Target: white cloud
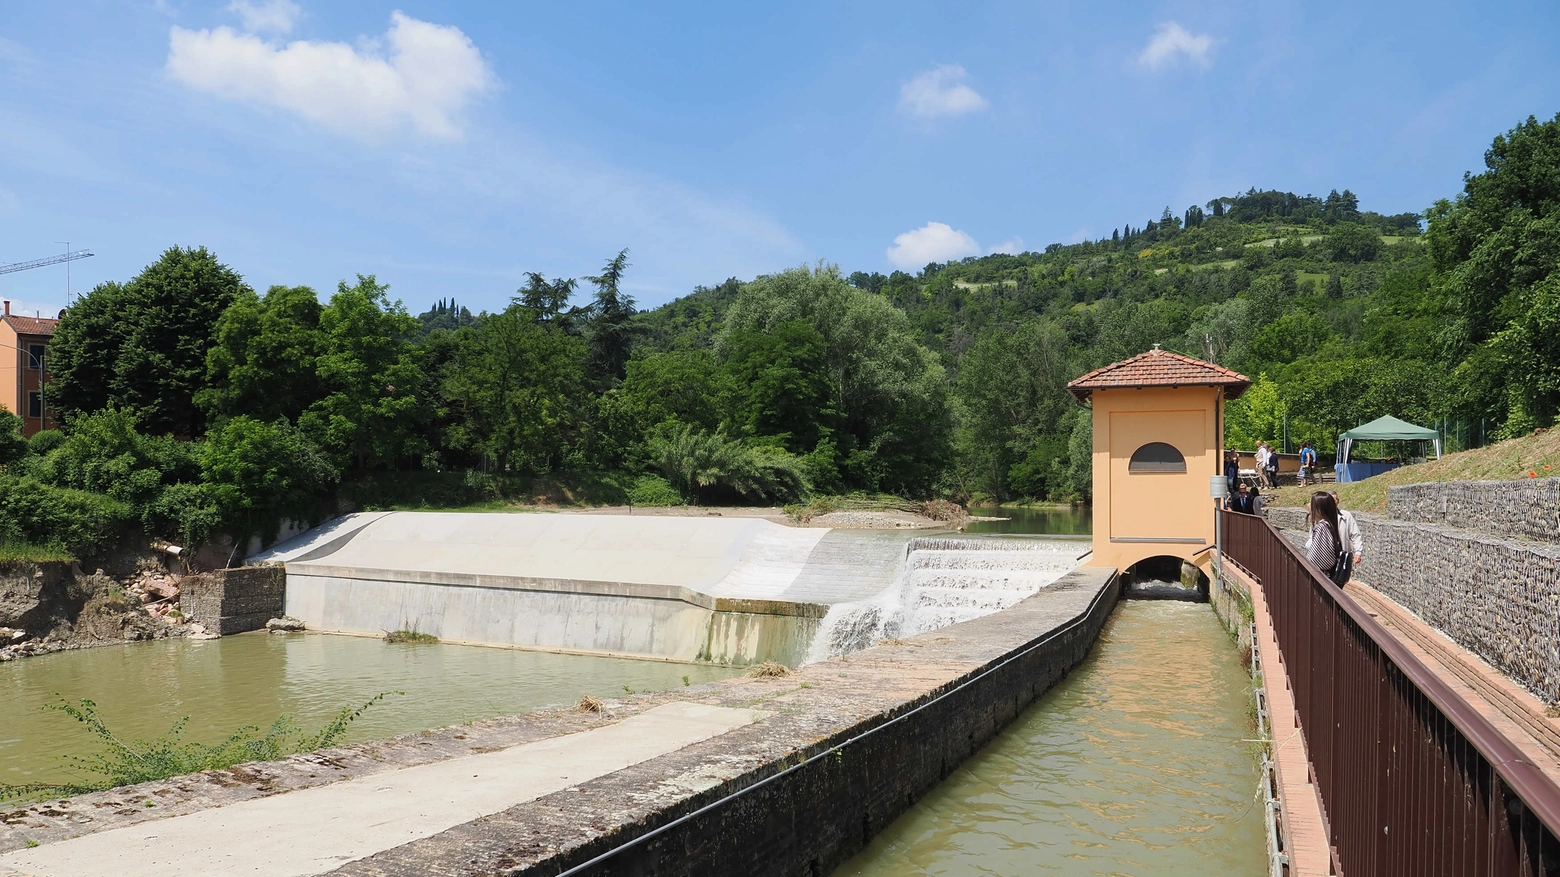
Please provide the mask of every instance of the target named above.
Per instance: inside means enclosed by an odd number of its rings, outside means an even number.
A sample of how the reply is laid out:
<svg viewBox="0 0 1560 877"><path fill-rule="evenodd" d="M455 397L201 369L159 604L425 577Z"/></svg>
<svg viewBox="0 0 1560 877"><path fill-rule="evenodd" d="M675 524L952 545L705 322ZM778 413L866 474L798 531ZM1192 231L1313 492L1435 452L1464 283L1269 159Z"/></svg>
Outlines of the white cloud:
<svg viewBox="0 0 1560 877"><path fill-rule="evenodd" d="M1170 21L1158 25L1155 32L1137 59L1139 64L1156 70L1176 62L1182 58L1205 69L1211 65L1211 57L1214 41L1212 36L1193 34L1176 22Z"/></svg>
<svg viewBox="0 0 1560 877"><path fill-rule="evenodd" d="M172 27L167 70L173 78L194 89L229 99L276 106L341 133L371 139L407 125L422 134L451 140L461 136L460 114L472 99L491 88L497 82L475 46L459 28L420 21L396 11L383 41L387 51L376 41L366 41L358 48L338 42L297 41L282 45L224 27L196 31Z"/></svg>
<svg viewBox="0 0 1560 877"><path fill-rule="evenodd" d="M906 270L919 269L932 262L942 262L980 254L982 249L969 234L939 222L928 222L925 226L897 235L892 246L886 250L889 261L897 267Z"/></svg>
<svg viewBox="0 0 1560 877"><path fill-rule="evenodd" d="M960 65L942 65L919 74L901 86L899 107L901 112L921 118L931 118L962 115L984 109L988 106L987 100L967 84L968 72Z"/></svg>
<svg viewBox="0 0 1560 877"><path fill-rule="evenodd" d="M1014 237L995 245L987 250L988 254L1003 254L1016 255L1025 251L1024 242L1021 237Z"/></svg>
<svg viewBox="0 0 1560 877"><path fill-rule="evenodd" d="M240 17L245 30L251 32L264 32L289 33L302 15L302 8L290 0L265 0L257 3L250 0L233 0L226 8Z"/></svg>

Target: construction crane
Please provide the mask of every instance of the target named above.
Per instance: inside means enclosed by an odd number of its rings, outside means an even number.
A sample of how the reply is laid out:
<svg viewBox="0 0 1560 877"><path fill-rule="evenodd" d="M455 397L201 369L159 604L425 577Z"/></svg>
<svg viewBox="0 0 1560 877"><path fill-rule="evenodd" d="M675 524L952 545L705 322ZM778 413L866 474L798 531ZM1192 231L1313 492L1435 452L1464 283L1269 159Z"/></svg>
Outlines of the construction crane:
<svg viewBox="0 0 1560 877"><path fill-rule="evenodd" d="M0 265L0 275L72 261L93 256L92 252L85 250L75 250L51 257L29 261Z"/></svg>

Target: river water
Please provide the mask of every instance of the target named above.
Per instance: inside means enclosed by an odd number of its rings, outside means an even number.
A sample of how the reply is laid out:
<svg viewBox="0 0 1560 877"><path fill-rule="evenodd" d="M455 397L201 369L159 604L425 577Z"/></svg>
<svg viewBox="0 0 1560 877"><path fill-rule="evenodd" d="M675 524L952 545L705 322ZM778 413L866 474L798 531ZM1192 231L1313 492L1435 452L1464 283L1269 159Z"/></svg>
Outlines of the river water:
<svg viewBox="0 0 1560 877"><path fill-rule="evenodd" d="M1036 508L1026 508L1003 506L972 506L968 510L972 516L1003 518L1007 520L987 521L972 521L966 527L966 532L973 534L1043 534L1088 536L1092 531L1092 512L1086 507L1051 506Z"/></svg>
<svg viewBox="0 0 1560 877"><path fill-rule="evenodd" d="M369 740L572 702L587 693L600 697L625 694L624 686L636 691L665 689L736 675L742 671L725 668L456 645L392 645L373 638L314 634L272 635L258 632L206 641L174 639L51 654L0 664L0 783L64 782L80 778L63 759L97 751L96 742L72 718L46 707L64 698L94 700L108 727L123 738L150 738L163 734L179 717L190 716L184 739L213 744L244 724L266 727L281 714L293 715L306 730L315 731L345 705L359 705L382 691L405 691L374 706L351 727L348 742Z"/></svg>
<svg viewBox="0 0 1560 877"><path fill-rule="evenodd" d="M1266 868L1262 808L1256 799L1258 768L1249 713L1251 684L1235 649L1206 604L1124 601L1115 609L1090 657L992 742L871 842L868 848L835 872L836 877L908 877L912 875L1260 875Z"/></svg>

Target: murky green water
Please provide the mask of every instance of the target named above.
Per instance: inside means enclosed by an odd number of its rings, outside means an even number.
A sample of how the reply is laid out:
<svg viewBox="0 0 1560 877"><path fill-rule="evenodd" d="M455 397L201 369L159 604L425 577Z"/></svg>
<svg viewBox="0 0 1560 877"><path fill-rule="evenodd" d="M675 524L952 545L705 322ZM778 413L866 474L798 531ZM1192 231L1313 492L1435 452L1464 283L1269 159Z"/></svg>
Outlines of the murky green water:
<svg viewBox="0 0 1560 877"><path fill-rule="evenodd" d="M1089 535L1092 531L1092 512L1088 507L1068 508L1025 508L986 506L970 506L968 511L975 516L1008 518L1004 521L971 522L966 528L966 533L1007 534Z"/></svg>
<svg viewBox="0 0 1560 877"><path fill-rule="evenodd" d="M391 645L375 639L325 635L268 635L261 632L207 641L169 640L46 655L0 664L0 783L59 782L73 778L61 757L96 751L94 741L68 716L43 708L63 697L94 699L109 727L124 738L157 737L180 717L191 716L185 739L213 743L243 724L267 726L280 714L291 714L311 731L326 722L345 704L357 705L386 690L406 691L377 705L355 723L347 739L361 741L573 702L586 693L602 696L682 686L685 674L693 684L740 673L723 668L453 645Z"/></svg>
<svg viewBox="0 0 1560 877"><path fill-rule="evenodd" d="M1235 649L1206 604L1128 601L1118 605L1091 657L994 741L836 872L836 877L937 875L1260 875L1266 867L1262 810L1256 800L1258 763L1249 739L1250 683Z"/></svg>

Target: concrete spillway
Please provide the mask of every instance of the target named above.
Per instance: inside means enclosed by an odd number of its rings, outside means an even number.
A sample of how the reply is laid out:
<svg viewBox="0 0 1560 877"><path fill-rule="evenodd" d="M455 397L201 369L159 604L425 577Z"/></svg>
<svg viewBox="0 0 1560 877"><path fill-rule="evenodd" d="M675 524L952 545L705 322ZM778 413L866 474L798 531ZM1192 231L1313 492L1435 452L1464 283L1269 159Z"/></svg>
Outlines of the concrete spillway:
<svg viewBox="0 0 1560 877"><path fill-rule="evenodd" d="M909 536L904 533L791 528L760 519L574 515L393 512L347 516L251 558L252 562L282 562L287 567L287 612L314 629L358 634L413 629L447 641L507 645L668 660L744 664L765 660L800 662L830 605L865 599L893 586L904 568Z"/></svg>

